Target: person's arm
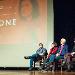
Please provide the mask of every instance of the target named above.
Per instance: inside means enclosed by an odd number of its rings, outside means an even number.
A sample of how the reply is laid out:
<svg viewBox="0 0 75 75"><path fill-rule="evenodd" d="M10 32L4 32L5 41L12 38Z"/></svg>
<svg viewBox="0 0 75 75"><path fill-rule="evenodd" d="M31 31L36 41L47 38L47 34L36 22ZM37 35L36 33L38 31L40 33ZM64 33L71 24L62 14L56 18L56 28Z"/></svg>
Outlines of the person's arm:
<svg viewBox="0 0 75 75"><path fill-rule="evenodd" d="M39 52L39 55L44 56L45 55L46 57L47 53L47 49L43 48L42 52Z"/></svg>
<svg viewBox="0 0 75 75"><path fill-rule="evenodd" d="M61 54L59 53L60 51L60 47L59 47L56 54L56 58L57 57Z"/></svg>
<svg viewBox="0 0 75 75"><path fill-rule="evenodd" d="M66 44L66 50L65 54L69 53L68 52L68 46Z"/></svg>
<svg viewBox="0 0 75 75"><path fill-rule="evenodd" d="M52 50L51 48L47 57L49 58L51 54Z"/></svg>
<svg viewBox="0 0 75 75"><path fill-rule="evenodd" d="M60 46L57 51L58 54L60 51Z"/></svg>
<svg viewBox="0 0 75 75"><path fill-rule="evenodd" d="M47 53L47 49L44 48L42 53L40 54L42 55L46 55Z"/></svg>
<svg viewBox="0 0 75 75"><path fill-rule="evenodd" d="M36 54L39 54L40 52L39 48L36 52Z"/></svg>
<svg viewBox="0 0 75 75"><path fill-rule="evenodd" d="M75 46L74 44L71 54L73 56L75 53Z"/></svg>
<svg viewBox="0 0 75 75"><path fill-rule="evenodd" d="M73 52L75 52L75 46L74 44L72 51Z"/></svg>

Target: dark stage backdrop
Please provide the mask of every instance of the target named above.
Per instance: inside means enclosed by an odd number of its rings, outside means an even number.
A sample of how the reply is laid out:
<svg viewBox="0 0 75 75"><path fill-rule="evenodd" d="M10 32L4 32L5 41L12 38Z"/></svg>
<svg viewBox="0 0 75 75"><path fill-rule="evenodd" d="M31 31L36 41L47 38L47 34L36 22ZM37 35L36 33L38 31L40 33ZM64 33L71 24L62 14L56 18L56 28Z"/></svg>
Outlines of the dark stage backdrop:
<svg viewBox="0 0 75 75"><path fill-rule="evenodd" d="M55 41L59 43L59 40L63 37L67 39L67 42L69 46L69 51L73 50L72 49L73 43L73 38L75 38L75 0L54 0L54 27L55 25L54 29L55 37Z"/></svg>

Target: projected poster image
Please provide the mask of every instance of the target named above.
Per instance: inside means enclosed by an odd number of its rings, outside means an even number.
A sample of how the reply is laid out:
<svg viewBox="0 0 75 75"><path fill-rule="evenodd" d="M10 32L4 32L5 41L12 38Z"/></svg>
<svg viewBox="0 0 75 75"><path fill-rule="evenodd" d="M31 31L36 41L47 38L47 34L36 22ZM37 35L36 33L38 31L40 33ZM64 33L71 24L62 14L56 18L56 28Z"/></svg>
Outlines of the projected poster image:
<svg viewBox="0 0 75 75"><path fill-rule="evenodd" d="M28 56L34 54L38 47L38 43L43 42L41 43L47 44L47 0L0 0L0 66L3 67L24 67L29 66L29 62L28 60L24 60L24 56Z"/></svg>
<svg viewBox="0 0 75 75"><path fill-rule="evenodd" d="M20 17L25 20L29 17L32 17L32 19L36 19L39 15L39 5L37 0L20 0L19 5L19 9ZM35 12L35 10L36 10L36 11Z"/></svg>
<svg viewBox="0 0 75 75"><path fill-rule="evenodd" d="M0 8L1 6L0 12L1 10L0 14L2 15L0 15L2 19L1 18L0 25L1 23L0 27L1 31L0 31L3 37L1 39L2 42L0 42L2 45L2 43L5 44L16 44L24 42L25 43L29 43L27 42L31 43L29 42L33 43L32 40L34 41L43 42L45 42L42 40L46 40L46 31L47 27L46 29L47 23L47 10L46 6L45 6L47 2L45 1L47 0L44 0L44 2L41 0L15 0L17 1L13 0L9 1L10 0L1 0L0 3L1 3ZM10 22L11 21L13 22ZM7 22L9 23L6 23Z"/></svg>
<svg viewBox="0 0 75 75"><path fill-rule="evenodd" d="M19 5L19 15L21 16L19 16L23 24L21 25L25 25L27 28L28 32L29 32L31 33L27 33L30 35L28 36L32 38L30 38L29 42L30 41L34 38L33 42L35 40L38 42L45 42L43 41L47 38L46 37L45 35L48 33L46 33L47 27L46 29L47 23L47 9L46 7L46 11L43 15L43 13L45 6L44 6L46 1L47 4L47 1L45 0L43 4L41 0L37 1L39 0L20 0ZM35 37L31 37L31 34L33 36ZM43 34L42 35L42 36L39 35ZM31 32L30 31L31 29Z"/></svg>

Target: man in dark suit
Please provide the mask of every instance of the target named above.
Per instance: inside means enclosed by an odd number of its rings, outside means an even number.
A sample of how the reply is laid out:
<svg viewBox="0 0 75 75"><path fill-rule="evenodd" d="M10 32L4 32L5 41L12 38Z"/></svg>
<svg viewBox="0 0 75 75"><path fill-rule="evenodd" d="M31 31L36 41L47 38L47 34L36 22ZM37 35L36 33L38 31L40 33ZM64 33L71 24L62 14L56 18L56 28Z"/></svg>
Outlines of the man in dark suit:
<svg viewBox="0 0 75 75"><path fill-rule="evenodd" d="M73 48L71 52L72 53L67 53L64 58L64 63L62 63L67 65L67 71L71 71L71 67L73 64L71 63L75 61L75 37L73 43L74 41L74 45Z"/></svg>

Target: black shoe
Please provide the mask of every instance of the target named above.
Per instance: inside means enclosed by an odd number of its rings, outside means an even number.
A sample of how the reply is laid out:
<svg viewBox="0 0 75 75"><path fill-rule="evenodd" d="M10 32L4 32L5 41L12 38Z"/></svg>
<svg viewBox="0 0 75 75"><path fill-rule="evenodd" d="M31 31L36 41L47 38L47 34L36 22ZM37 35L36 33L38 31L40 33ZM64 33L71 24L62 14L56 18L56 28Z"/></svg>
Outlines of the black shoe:
<svg viewBox="0 0 75 75"><path fill-rule="evenodd" d="M24 56L25 59L29 59L29 56Z"/></svg>
<svg viewBox="0 0 75 75"><path fill-rule="evenodd" d="M29 71L32 71L33 67L31 67L30 66Z"/></svg>

